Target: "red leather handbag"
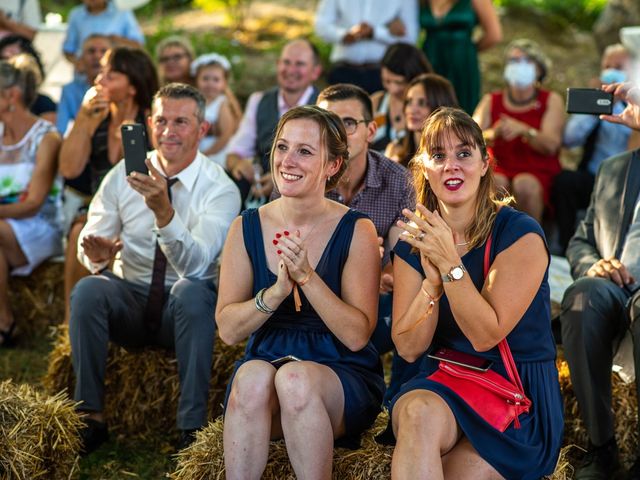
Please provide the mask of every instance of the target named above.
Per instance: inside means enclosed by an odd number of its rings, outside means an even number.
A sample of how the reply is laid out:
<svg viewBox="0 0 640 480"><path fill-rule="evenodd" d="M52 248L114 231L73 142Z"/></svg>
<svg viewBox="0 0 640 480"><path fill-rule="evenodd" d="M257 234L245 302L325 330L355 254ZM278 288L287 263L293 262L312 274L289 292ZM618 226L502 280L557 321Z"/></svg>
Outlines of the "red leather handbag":
<svg viewBox="0 0 640 480"><path fill-rule="evenodd" d="M523 413L528 413L532 404L531 400L525 395L519 375L508 344L505 337L498 346L505 368L510 380L491 370L483 372L440 360L439 369L427 378L446 386L459 396L480 416L488 423L502 433L513 423L515 428L520 428L519 415ZM487 241L484 254L484 273L485 279L489 269L490 261L491 234Z"/></svg>

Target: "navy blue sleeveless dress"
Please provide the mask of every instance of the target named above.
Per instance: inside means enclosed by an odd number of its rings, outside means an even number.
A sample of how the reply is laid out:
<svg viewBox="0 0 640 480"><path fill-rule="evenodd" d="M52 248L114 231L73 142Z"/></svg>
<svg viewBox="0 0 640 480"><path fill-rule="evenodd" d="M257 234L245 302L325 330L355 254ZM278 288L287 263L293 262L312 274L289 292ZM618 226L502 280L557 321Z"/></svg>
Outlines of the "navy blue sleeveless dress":
<svg viewBox="0 0 640 480"><path fill-rule="evenodd" d="M555 362L556 352L550 321L550 298L547 271L536 295L520 321L507 337L525 392L532 402L530 413L520 415L521 428L516 430L512 424L503 434L495 429L481 418L459 397L448 388L426 378L438 368L438 361L424 356L419 374L403 386L398 394L392 401L392 407L402 395L412 390L419 389L434 391L447 402L463 432L484 460L490 464L506 479L538 480L554 471L562 441L563 431L563 407ZM458 327L452 315L446 294L440 301L440 311L433 344L487 358L494 362L493 369L508 379L497 346L487 352L476 352ZM537 222L527 215L508 207L502 207L497 215L493 232L493 243L491 247L491 260L527 233L533 232L544 238L543 231ZM465 267L478 290L482 289L484 244L464 254L462 258ZM398 242L395 249L396 254L424 276L418 255L411 253L411 246L404 242Z"/></svg>
<svg viewBox="0 0 640 480"><path fill-rule="evenodd" d="M295 311L293 293L286 298L271 317L257 330L249 338L244 357L236 365L236 371L245 362L251 360L262 360L269 361L288 355L293 355L303 360L313 361L328 366L338 375L344 391L346 438L355 439L372 424L379 412L385 388L381 363L377 352L370 342L361 351L353 352L343 345L327 327L312 307L300 289L302 304L300 313ZM350 209L343 216L336 227L316 267L316 272L333 292L340 297L342 272L347 259L356 221L367 216ZM252 263L254 276L253 295L263 288L275 284L277 276L268 269L259 214L257 208L242 211L244 245ZM227 399L230 391L231 380L227 392Z"/></svg>

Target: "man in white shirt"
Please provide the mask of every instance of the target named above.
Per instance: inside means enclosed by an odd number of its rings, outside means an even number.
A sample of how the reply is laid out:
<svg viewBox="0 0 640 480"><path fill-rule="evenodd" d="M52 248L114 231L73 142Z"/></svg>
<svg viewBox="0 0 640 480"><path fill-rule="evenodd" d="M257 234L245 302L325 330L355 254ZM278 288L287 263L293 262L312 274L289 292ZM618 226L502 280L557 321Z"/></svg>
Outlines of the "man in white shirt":
<svg viewBox="0 0 640 480"><path fill-rule="evenodd" d="M226 164L227 169L238 185L244 201L252 187L254 196L268 198L273 186L271 179L269 159L273 138L280 117L290 109L296 106L314 104L317 97L318 91L313 85L322 71L319 54L315 46L307 40L297 39L285 44L277 63L277 86L264 91L255 92L249 97L240 126L229 142ZM256 164L263 175L256 179L254 167Z"/></svg>
<svg viewBox="0 0 640 480"><path fill-rule="evenodd" d="M104 377L109 339L123 346L137 347L151 345L175 349L181 386L176 423L182 434L180 447L192 442L194 431L205 425L215 329L214 316L216 297L213 281L217 258L231 222L241 209L238 190L222 169L198 152L198 143L210 127L204 119L205 100L194 87L174 83L163 87L154 98L149 125L155 150L146 161L149 175L134 172L127 177L123 160L107 174L89 207L88 220L78 240L78 258L94 275L81 279L71 294L70 334L73 364L76 377L75 400L81 402L79 409L87 414L82 435L84 453L90 453L108 438L103 412ZM112 271L106 269L112 260Z"/></svg>
<svg viewBox="0 0 640 480"><path fill-rule="evenodd" d="M320 38L333 45L330 58L332 66L327 78L330 84L349 83L359 86L370 94L383 89L380 74L380 63L388 46L398 42L415 44L418 36L418 0L361 0L356 2L352 0L321 0L316 11L315 24L315 32Z"/></svg>
<svg viewBox="0 0 640 480"><path fill-rule="evenodd" d="M3 0L0 9L0 38L10 34L15 34L20 35L32 41L36 35L38 27L42 22L41 10L39 0Z"/></svg>

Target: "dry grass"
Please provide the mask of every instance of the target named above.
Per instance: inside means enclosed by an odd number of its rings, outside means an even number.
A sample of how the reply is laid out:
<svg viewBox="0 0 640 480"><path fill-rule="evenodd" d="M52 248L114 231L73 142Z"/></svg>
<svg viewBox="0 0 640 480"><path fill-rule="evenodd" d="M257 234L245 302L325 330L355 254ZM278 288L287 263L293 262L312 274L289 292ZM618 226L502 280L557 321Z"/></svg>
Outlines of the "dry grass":
<svg viewBox="0 0 640 480"><path fill-rule="evenodd" d="M159 349L148 349L132 352L111 344L107 364L105 383L105 413L111 430L117 433L125 433L130 436L140 438L165 434L174 428L179 391L179 384L176 360L172 352ZM48 371L42 382L49 393L64 391L73 392L75 383L71 361L71 347L66 326L60 326L54 348L50 356ZM216 340L210 387L209 406L210 419L222 413L221 407L228 380L233 370L235 361L242 356L244 345L229 347Z"/></svg>
<svg viewBox="0 0 640 480"><path fill-rule="evenodd" d="M47 397L28 385L15 385L10 381L0 382L0 479L61 479L70 478L77 469L79 442L78 430L82 424L74 408L74 404L63 394Z"/></svg>

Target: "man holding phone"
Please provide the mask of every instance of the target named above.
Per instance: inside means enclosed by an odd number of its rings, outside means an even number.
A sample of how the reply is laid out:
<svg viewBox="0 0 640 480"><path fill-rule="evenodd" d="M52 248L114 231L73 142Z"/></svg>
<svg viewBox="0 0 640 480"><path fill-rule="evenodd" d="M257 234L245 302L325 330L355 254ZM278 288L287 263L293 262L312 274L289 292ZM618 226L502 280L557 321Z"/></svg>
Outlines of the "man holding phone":
<svg viewBox="0 0 640 480"><path fill-rule="evenodd" d="M214 316L216 297L213 281L217 257L224 242L229 226L241 207L238 190L222 169L198 152L198 143L209 127L204 118L205 100L194 87L174 83L163 87L154 97L149 127L155 150L146 161L148 174L136 172L125 175L125 162L119 162L107 174L89 207L88 220L78 240L78 259L94 274L79 281L71 295L70 333L73 364L77 380L74 398L81 403L78 409L85 413L86 427L82 430L83 452L88 454L108 438L103 412L104 375L109 341L132 347L152 345L175 349L181 385L176 424L181 431L180 448L193 441L194 431L202 427L207 419L207 402L215 329Z"/></svg>
<svg viewBox="0 0 640 480"><path fill-rule="evenodd" d="M640 321L637 322L640 272L640 149L615 156L604 161L599 168L587 213L568 245L567 256L575 281L564 294L560 318L565 356L569 364L571 380L590 443L589 451L574 478L595 480L616 478L622 472L614 431L611 391L611 368L615 352L625 334L630 330L634 346L634 359L636 375L640 372ZM602 88L628 104L621 113L600 116L601 120L606 120L640 130L640 88L615 83ZM636 460L626 478L630 480L640 480L640 458Z"/></svg>

